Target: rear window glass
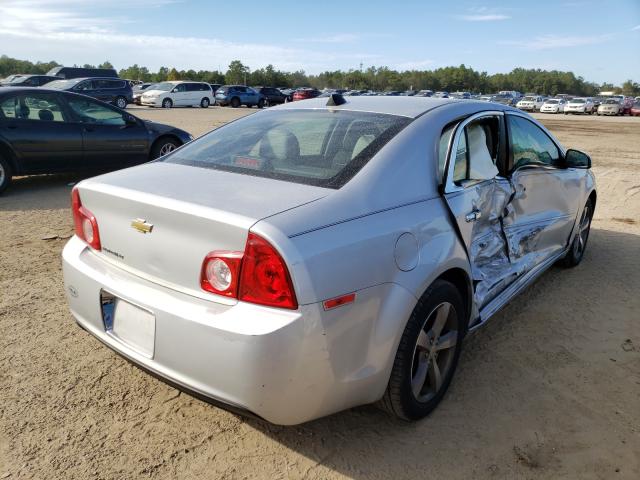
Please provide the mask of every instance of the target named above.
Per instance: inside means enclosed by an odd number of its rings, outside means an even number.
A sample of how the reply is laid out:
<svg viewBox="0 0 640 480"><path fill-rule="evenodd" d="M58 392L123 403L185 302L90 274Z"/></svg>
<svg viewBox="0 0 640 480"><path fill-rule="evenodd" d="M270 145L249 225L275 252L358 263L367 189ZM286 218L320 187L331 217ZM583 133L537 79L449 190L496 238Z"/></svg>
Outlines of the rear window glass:
<svg viewBox="0 0 640 480"><path fill-rule="evenodd" d="M324 187L339 188L352 178L385 144L410 122L409 118L392 115L363 112L319 110L281 110L262 112L230 123L186 145L174 154L158 161L215 169Z"/></svg>

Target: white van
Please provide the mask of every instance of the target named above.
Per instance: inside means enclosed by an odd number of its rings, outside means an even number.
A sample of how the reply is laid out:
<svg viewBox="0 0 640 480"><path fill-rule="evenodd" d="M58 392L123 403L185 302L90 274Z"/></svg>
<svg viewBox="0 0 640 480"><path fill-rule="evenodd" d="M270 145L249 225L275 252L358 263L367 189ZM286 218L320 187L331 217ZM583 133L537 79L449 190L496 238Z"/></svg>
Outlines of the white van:
<svg viewBox="0 0 640 480"><path fill-rule="evenodd" d="M198 106L205 108L214 103L213 93L209 84L203 82L181 81L166 81L150 86L140 98L141 105L157 107L169 108L181 106Z"/></svg>

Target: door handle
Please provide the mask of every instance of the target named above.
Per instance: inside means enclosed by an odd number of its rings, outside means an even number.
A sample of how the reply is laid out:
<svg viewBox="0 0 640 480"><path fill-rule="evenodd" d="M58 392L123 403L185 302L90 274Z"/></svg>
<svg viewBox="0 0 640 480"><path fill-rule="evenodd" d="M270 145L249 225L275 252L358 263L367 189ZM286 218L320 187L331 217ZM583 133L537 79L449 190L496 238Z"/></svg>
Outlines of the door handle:
<svg viewBox="0 0 640 480"><path fill-rule="evenodd" d="M474 209L474 210L467 214L465 217L466 222L472 222L478 220L482 215L480 211Z"/></svg>

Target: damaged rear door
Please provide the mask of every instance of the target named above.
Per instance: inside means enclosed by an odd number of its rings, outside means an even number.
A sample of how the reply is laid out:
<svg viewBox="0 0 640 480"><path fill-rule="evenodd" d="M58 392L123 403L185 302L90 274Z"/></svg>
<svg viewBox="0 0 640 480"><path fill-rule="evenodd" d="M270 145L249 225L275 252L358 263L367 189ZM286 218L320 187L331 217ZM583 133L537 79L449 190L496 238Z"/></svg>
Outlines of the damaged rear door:
<svg viewBox="0 0 640 480"><path fill-rule="evenodd" d="M453 134L444 176L444 197L455 220L462 240L466 247L470 262L473 279L476 306L481 309L507 287L516 277L509 258L507 241L503 229L503 218L513 194L511 182L499 174L506 164L507 147L503 112L496 111L477 113L459 124Z"/></svg>

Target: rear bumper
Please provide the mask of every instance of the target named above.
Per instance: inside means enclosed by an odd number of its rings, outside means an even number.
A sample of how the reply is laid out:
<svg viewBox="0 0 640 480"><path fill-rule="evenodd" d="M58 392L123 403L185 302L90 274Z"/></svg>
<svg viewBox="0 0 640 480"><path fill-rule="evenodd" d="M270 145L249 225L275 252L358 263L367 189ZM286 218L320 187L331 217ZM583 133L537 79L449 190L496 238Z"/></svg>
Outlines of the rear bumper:
<svg viewBox="0 0 640 480"><path fill-rule="evenodd" d="M319 304L304 305L293 311L263 307L241 302L231 306L197 298L153 283L116 267L90 251L82 241L73 236L63 251L63 269L66 293L72 314L80 325L111 348L154 374L201 396L250 412L271 422L281 424L297 424L351 407L376 401L384 392L399 339L398 331L380 327L397 322L398 315L408 315L416 299L400 286L385 284L359 291L357 303L325 312ZM152 358L139 354L104 329L99 298L103 290L152 312L155 316L155 340Z"/></svg>

